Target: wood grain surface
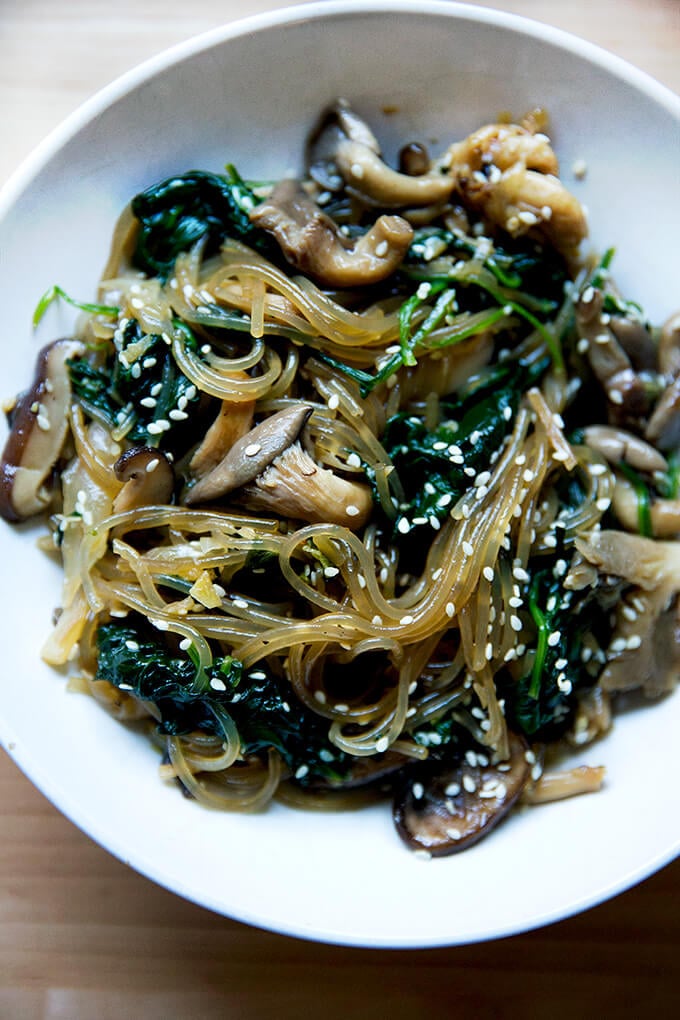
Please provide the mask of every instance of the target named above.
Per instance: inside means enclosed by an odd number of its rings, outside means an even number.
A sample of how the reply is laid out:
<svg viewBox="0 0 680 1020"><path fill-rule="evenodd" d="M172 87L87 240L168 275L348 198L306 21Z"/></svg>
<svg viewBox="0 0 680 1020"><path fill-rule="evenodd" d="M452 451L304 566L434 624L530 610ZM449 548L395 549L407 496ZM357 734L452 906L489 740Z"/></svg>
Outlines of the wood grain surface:
<svg viewBox="0 0 680 1020"><path fill-rule="evenodd" d="M154 885L106 853L59 814L0 751L0 1020L121 1020L179 1018L363 1018L421 1020L436 1018L663 1018L679 1015L678 976L680 863L676 863L616 899L582 915L525 935L477 946L407 952L349 949L316 945L260 931L207 912ZM101 86L163 48L242 15L281 6L266 0L0 0L0 184L53 126ZM481 6L497 6L572 31L617 53L680 93L680 3L676 0L482 0Z"/></svg>

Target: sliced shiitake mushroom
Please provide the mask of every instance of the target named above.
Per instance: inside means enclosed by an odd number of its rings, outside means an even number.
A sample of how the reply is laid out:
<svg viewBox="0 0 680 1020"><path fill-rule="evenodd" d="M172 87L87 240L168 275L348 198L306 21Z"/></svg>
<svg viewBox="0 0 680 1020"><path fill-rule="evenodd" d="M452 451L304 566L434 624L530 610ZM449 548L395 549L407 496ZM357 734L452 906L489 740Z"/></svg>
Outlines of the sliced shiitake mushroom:
<svg viewBox="0 0 680 1020"><path fill-rule="evenodd" d="M409 769L407 779L397 791L393 808L393 816L398 834L411 849L425 851L433 856L446 856L465 849L482 839L508 814L530 779L530 766L526 754L529 746L521 736L509 732L509 760L495 764L487 764L471 763L472 755L455 765L430 764L426 762Z"/></svg>
<svg viewBox="0 0 680 1020"><path fill-rule="evenodd" d="M68 415L71 399L71 388L68 367L69 360L83 353L84 347L80 341L66 338L52 342L41 350L37 359L34 379L29 390L19 398L14 411L11 429L0 462L0 515L10 522L25 520L48 509L52 498L52 492L49 480L53 469L61 454L68 430Z"/></svg>

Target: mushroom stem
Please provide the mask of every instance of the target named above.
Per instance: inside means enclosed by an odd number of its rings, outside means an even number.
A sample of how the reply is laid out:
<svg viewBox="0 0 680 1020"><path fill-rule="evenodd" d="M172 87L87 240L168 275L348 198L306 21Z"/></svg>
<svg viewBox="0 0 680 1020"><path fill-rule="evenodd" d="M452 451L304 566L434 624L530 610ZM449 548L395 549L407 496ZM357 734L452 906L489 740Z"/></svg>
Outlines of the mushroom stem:
<svg viewBox="0 0 680 1020"><path fill-rule="evenodd" d="M169 502L174 488L174 474L172 466L163 452L151 447L144 446L129 449L115 462L114 471L117 479L124 483L113 505L113 513L121 513L139 507L149 505L162 505Z"/></svg>

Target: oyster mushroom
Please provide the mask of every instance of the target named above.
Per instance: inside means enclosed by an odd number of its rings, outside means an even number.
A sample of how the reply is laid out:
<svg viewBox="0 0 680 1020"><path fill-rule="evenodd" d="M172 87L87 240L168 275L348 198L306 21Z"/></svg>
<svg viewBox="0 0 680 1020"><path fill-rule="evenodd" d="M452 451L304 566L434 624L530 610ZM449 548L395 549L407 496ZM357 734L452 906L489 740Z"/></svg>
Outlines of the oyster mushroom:
<svg viewBox="0 0 680 1020"><path fill-rule="evenodd" d="M633 434L622 429L609 426L597 425L587 427L584 431L584 438L587 445L601 453L606 460L613 464L619 464L622 460L635 469L651 473L668 470L668 464L665 458L651 445Z"/></svg>
<svg viewBox="0 0 680 1020"><path fill-rule="evenodd" d="M392 169L382 160L379 144L368 126L359 118L346 101L341 99L327 110L307 143L307 163L309 175L326 190L337 191L346 186L348 192L367 204L388 208L419 207L442 203L448 199L453 189L453 183L449 176L439 170L432 170L429 158L422 146L410 145L400 156L402 173Z"/></svg>
<svg viewBox="0 0 680 1020"><path fill-rule="evenodd" d="M680 374L666 388L661 395L647 424L645 431L645 437L661 449L670 451L680 447Z"/></svg>
<svg viewBox="0 0 680 1020"><path fill-rule="evenodd" d="M401 838L412 849L425 851L434 856L445 856L464 850L485 836L507 815L530 780L530 765L527 760L528 745L522 737L509 732L510 757L504 764L472 765L462 762L456 766L430 765L426 762L409 770L408 779L396 794L393 811L394 822ZM500 770L499 765L510 765L506 770Z"/></svg>
<svg viewBox="0 0 680 1020"><path fill-rule="evenodd" d="M67 362L83 353L84 345L75 339L60 339L44 347L38 355L34 378L30 389L20 397L14 411L12 426L0 462L0 516L11 522L24 520L49 508L52 496L49 480L52 471L60 456L68 431L68 413L71 401L71 387Z"/></svg>
<svg viewBox="0 0 680 1020"><path fill-rule="evenodd" d="M298 182L289 179L281 182L274 188L270 196L250 213L250 221L272 234L278 242L287 261L325 286L342 288L377 283L391 275L401 263L413 238L413 229L402 217L384 215L379 217L370 229L358 239L351 241L341 235L336 225L301 189Z"/></svg>
<svg viewBox="0 0 680 1020"><path fill-rule="evenodd" d="M598 681L605 690L618 691L641 688L649 696L657 696L671 689L677 681L680 673L680 605L677 596L680 591L680 542L654 541L640 536L605 530L576 540L577 548L601 573L623 578L633 585L617 608L617 615L605 666Z"/></svg>
<svg viewBox="0 0 680 1020"><path fill-rule="evenodd" d="M649 412L652 401L649 380L643 373L634 371L631 360L619 341L608 320L604 314L604 295L600 289L588 285L575 304L576 323L579 337L587 342L587 357L594 374L602 385L608 399L608 416L610 424L638 428Z"/></svg>
<svg viewBox="0 0 680 1020"><path fill-rule="evenodd" d="M113 513L119 513L147 505L161 505L169 502L174 488L174 471L169 461L163 452L151 447L143 446L129 449L119 457L114 466L114 472L118 480L124 483L113 504Z"/></svg>
<svg viewBox="0 0 680 1020"><path fill-rule="evenodd" d="M193 477L201 477L213 469L224 457L236 441L244 436L251 429L255 401L237 401L223 400L216 418L206 432L203 439L191 458L190 469Z"/></svg>
<svg viewBox="0 0 680 1020"><path fill-rule="evenodd" d="M369 486L346 480L318 465L302 447L297 438L313 410L308 405L298 404L270 416L233 445L226 457L207 475L196 483L187 493L186 502L190 505L220 498L232 494L251 509L267 511L313 523L337 523L354 531L365 524L373 508Z"/></svg>

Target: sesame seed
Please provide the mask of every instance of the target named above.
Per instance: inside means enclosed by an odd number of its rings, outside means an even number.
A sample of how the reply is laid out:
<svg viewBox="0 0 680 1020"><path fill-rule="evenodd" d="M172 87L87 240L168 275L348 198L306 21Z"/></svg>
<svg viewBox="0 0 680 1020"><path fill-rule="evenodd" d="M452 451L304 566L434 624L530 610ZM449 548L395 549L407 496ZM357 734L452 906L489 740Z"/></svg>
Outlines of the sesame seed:
<svg viewBox="0 0 680 1020"><path fill-rule="evenodd" d="M567 562L563 559L559 559L556 563L553 572L554 577L559 577L563 576L566 572L568 568Z"/></svg>
<svg viewBox="0 0 680 1020"><path fill-rule="evenodd" d="M359 179L363 178L364 170L361 164L356 162L351 165L350 169L353 177Z"/></svg>
<svg viewBox="0 0 680 1020"><path fill-rule="evenodd" d="M611 402L617 405L623 405L623 396L621 392L617 390L611 390L608 395Z"/></svg>
<svg viewBox="0 0 680 1020"><path fill-rule="evenodd" d="M631 635L627 640L626 644L627 650L633 650L638 649L641 645L642 641L640 635Z"/></svg>
<svg viewBox="0 0 680 1020"><path fill-rule="evenodd" d="M472 544L468 541L463 541L462 546L463 552L468 556L472 556L474 551Z"/></svg>
<svg viewBox="0 0 680 1020"><path fill-rule="evenodd" d="M477 787L475 780L468 773L463 776L462 782L463 788L469 793L473 793L476 791Z"/></svg>
<svg viewBox="0 0 680 1020"><path fill-rule="evenodd" d="M576 346L577 352L583 354L587 352L589 348L589 343L588 339L584 337L579 340Z"/></svg>
<svg viewBox="0 0 680 1020"><path fill-rule="evenodd" d="M130 369L130 373L133 379L140 379L142 370L140 362L135 362Z"/></svg>
<svg viewBox="0 0 680 1020"><path fill-rule="evenodd" d="M422 784L418 783L414 783L412 788L412 792L414 799L419 800L424 796L424 788Z"/></svg>
<svg viewBox="0 0 680 1020"><path fill-rule="evenodd" d="M159 382L155 384L150 388L150 392L151 396L158 396L162 389L162 383Z"/></svg>
<svg viewBox="0 0 680 1020"><path fill-rule="evenodd" d="M371 622L375 625L380 626L378 625L382 625L383 621L381 616L376 614L377 615L374 615Z"/></svg>
<svg viewBox="0 0 680 1020"><path fill-rule="evenodd" d="M529 483L533 481L535 477L534 471L527 469L523 473L523 480Z"/></svg>
<svg viewBox="0 0 680 1020"><path fill-rule="evenodd" d="M154 458L148 462L145 468L146 472L150 474L154 472L158 466L160 462L159 458Z"/></svg>
<svg viewBox="0 0 680 1020"><path fill-rule="evenodd" d="M131 640L126 640L125 643L126 648L132 651L138 651L140 646L137 641Z"/></svg>
<svg viewBox="0 0 680 1020"><path fill-rule="evenodd" d="M631 606L624 606L622 609L622 615L629 621L633 622L638 619L638 614L636 610Z"/></svg>
<svg viewBox="0 0 680 1020"><path fill-rule="evenodd" d="M547 638L547 642L550 647L555 647L559 643L561 636L561 631L552 631Z"/></svg>
<svg viewBox="0 0 680 1020"><path fill-rule="evenodd" d="M171 409L169 412L168 417L173 420L178 421L185 420L189 417L187 413L181 410L177 409Z"/></svg>
<svg viewBox="0 0 680 1020"><path fill-rule="evenodd" d="M529 575L525 569L518 565L513 568L513 575L518 581L527 582L529 581Z"/></svg>
<svg viewBox="0 0 680 1020"><path fill-rule="evenodd" d="M492 662L494 655L494 647L492 642L487 642L485 649L485 657L487 661Z"/></svg>
<svg viewBox="0 0 680 1020"><path fill-rule="evenodd" d="M50 431L51 426L49 421L44 414L38 414L36 418L36 422L39 428L43 431Z"/></svg>
<svg viewBox="0 0 680 1020"><path fill-rule="evenodd" d="M157 403L156 398L149 396L140 399L140 405L148 408L152 408L156 407Z"/></svg>
<svg viewBox="0 0 680 1020"><path fill-rule="evenodd" d="M357 506L353 504L348 504L345 509L348 516L353 517L360 515L360 510Z"/></svg>
<svg viewBox="0 0 680 1020"><path fill-rule="evenodd" d="M248 609L248 602L243 599L239 598L234 598L232 601L232 605L237 608L242 609Z"/></svg>
<svg viewBox="0 0 680 1020"><path fill-rule="evenodd" d="M520 222L526 225L534 225L539 221L535 214L529 211L521 211L516 215Z"/></svg>
<svg viewBox="0 0 680 1020"><path fill-rule="evenodd" d="M360 457L355 453L353 452L349 454L346 462L348 466L355 467L361 467L361 462Z"/></svg>
<svg viewBox="0 0 680 1020"><path fill-rule="evenodd" d="M512 629L516 632L522 631L522 623L521 618L514 614L510 616L510 625Z"/></svg>
<svg viewBox="0 0 680 1020"><path fill-rule="evenodd" d="M244 451L245 456L250 457L256 456L262 449L261 444L256 443L252 443L247 445Z"/></svg>
<svg viewBox="0 0 680 1020"><path fill-rule="evenodd" d="M561 658L555 661L555 669L560 670L565 669L568 664L568 660L564 658Z"/></svg>
<svg viewBox="0 0 680 1020"><path fill-rule="evenodd" d="M457 796L460 792L461 788L459 783L455 782L450 782L445 788L444 792L447 797L453 797Z"/></svg>
<svg viewBox="0 0 680 1020"><path fill-rule="evenodd" d="M332 566L326 566L323 571L324 577L329 578L334 578L340 573L339 568Z"/></svg>
<svg viewBox="0 0 680 1020"><path fill-rule="evenodd" d="M494 579L494 569L490 566L485 566L482 571L483 576L487 581L492 582Z"/></svg>
<svg viewBox="0 0 680 1020"><path fill-rule="evenodd" d="M295 778L300 779L304 778L309 772L309 767L305 764L301 764L295 772Z"/></svg>
<svg viewBox="0 0 680 1020"><path fill-rule="evenodd" d="M387 737L383 736L377 740L375 746L376 752L381 753L385 752L389 746L389 741Z"/></svg>
<svg viewBox="0 0 680 1020"><path fill-rule="evenodd" d="M187 651L191 647L193 642L189 637L185 637L179 644L179 648L183 651Z"/></svg>
<svg viewBox="0 0 680 1020"><path fill-rule="evenodd" d="M455 606L451 601L446 604L445 610L447 617L452 618L455 614Z"/></svg>
<svg viewBox="0 0 680 1020"><path fill-rule="evenodd" d="M609 508L611 503L610 499L606 498L601 498L596 501L596 508L602 512L606 512Z"/></svg>
<svg viewBox="0 0 680 1020"><path fill-rule="evenodd" d="M402 625L408 625L414 622L414 617L407 614L401 618L400 623Z"/></svg>
<svg viewBox="0 0 680 1020"><path fill-rule="evenodd" d="M402 534L408 534L411 529L411 526L409 522L405 517L401 517L398 522L397 526L397 530Z"/></svg>

